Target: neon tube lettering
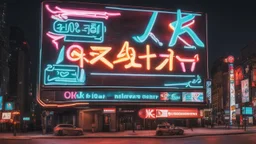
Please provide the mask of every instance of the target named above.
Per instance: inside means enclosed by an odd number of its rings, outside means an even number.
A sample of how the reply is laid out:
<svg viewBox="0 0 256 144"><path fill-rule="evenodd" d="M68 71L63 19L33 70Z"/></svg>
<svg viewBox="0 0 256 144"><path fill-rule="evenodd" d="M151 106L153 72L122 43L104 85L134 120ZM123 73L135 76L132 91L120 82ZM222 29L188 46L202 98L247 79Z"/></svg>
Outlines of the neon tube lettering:
<svg viewBox="0 0 256 144"><path fill-rule="evenodd" d="M141 43L145 42L145 41L149 36L157 43L161 46L163 46L163 43L159 41L159 39L151 32L156 20L158 13L159 12L153 12L153 13L146 28L144 32L141 36L134 36L132 37L136 42Z"/></svg>
<svg viewBox="0 0 256 144"><path fill-rule="evenodd" d="M199 56L197 53L194 57L189 59L190 58L181 58L181 57L177 55L176 58L180 63L181 67L183 72L186 72L185 64L183 63L192 63L190 71L193 72L195 69L196 64L199 60Z"/></svg>
<svg viewBox="0 0 256 144"><path fill-rule="evenodd" d="M64 41L67 42L76 42L95 43L100 43L104 42L104 35L106 31L106 27L102 21L81 20L72 19L68 19L66 20L56 20L53 24L53 31L55 35L60 35L64 37Z"/></svg>
<svg viewBox="0 0 256 144"><path fill-rule="evenodd" d="M81 69L82 68L84 67L84 61L88 63L90 61L86 58L85 57L86 53L85 55L84 50L81 46L77 45L73 45L71 46L67 49L66 56L69 60L75 62L75 61L79 61L79 65Z"/></svg>
<svg viewBox="0 0 256 144"><path fill-rule="evenodd" d="M183 47L185 48L192 49L196 49L196 47L191 45L182 38L179 36L178 35L179 40L181 40L186 46ZM182 27L188 27L192 25L193 23L194 25L195 20L192 20L192 22ZM173 24L169 24L169 26L172 30L176 30L175 29L172 25Z"/></svg>
<svg viewBox="0 0 256 144"><path fill-rule="evenodd" d="M146 45L146 55L140 56L138 57L141 59L146 59L147 70L150 70L150 59L153 58L157 57L156 54L150 54L150 46L148 45Z"/></svg>
<svg viewBox="0 0 256 144"><path fill-rule="evenodd" d="M182 16L181 10L178 10L177 13L177 21L170 23L170 25L171 25L175 28L174 31L174 32L169 43L169 47L173 47L176 44L178 37L179 36L185 33L187 33L193 40L198 46L203 47L204 47L204 43L200 40L193 30L188 26L181 26L184 24L194 19L195 17L195 15L191 14L187 15L183 17Z"/></svg>
<svg viewBox="0 0 256 144"><path fill-rule="evenodd" d="M133 67L137 68L141 68L143 66L140 64L135 62L136 54L136 52L133 47L129 47L129 42L127 41L125 41L121 50L117 56L117 60L113 61L114 64L121 63L121 62L130 61L130 63L125 65L124 67L127 69Z"/></svg>
<svg viewBox="0 0 256 144"><path fill-rule="evenodd" d="M90 60L91 65L92 64L96 64L95 63L100 60L102 62L112 69L114 68L113 64L107 60L104 56L110 51L111 51L112 48L110 47L103 47L95 46L91 46L91 49L94 51L99 51L97 52L90 52L90 55L94 57L94 58Z"/></svg>
<svg viewBox="0 0 256 144"><path fill-rule="evenodd" d="M155 69L159 71L160 70L162 70L165 65L169 62L169 71L172 71L173 69L173 63L174 51L172 49L168 49L168 52L170 52L170 54L161 54L158 56L166 58L160 65L155 68Z"/></svg>
<svg viewBox="0 0 256 144"><path fill-rule="evenodd" d="M66 19L69 17L67 16L75 17L92 18L96 18L107 19L112 16L112 17L115 16L119 16L122 14L118 13L111 13L103 11L91 11L81 10L77 10L61 8L57 6L55 6L55 10L50 9L49 5L45 5L46 9L51 13L55 15L52 15L52 18L55 19Z"/></svg>
<svg viewBox="0 0 256 144"><path fill-rule="evenodd" d="M77 92L72 92L66 91L64 94L64 98L67 99L76 99Z"/></svg>
<svg viewBox="0 0 256 144"><path fill-rule="evenodd" d="M58 50L58 44L57 40L59 40L65 37L66 36L60 35L58 35L51 32L48 32L46 35L52 39L52 42L56 49Z"/></svg>

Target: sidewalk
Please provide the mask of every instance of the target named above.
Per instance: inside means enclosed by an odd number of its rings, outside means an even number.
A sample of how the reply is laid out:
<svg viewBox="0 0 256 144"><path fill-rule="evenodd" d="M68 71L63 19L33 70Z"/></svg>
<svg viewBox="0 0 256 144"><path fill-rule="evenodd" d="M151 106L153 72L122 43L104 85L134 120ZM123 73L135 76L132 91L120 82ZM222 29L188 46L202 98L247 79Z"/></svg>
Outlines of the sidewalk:
<svg viewBox="0 0 256 144"><path fill-rule="evenodd" d="M246 132L242 129L233 129L235 128L227 129L220 129L214 128L216 129L206 128L194 128L192 132L191 129L184 129L184 135L164 136L156 136L155 134L155 130L151 130L135 131L135 134L131 131L119 132L103 132L91 133L85 132L84 136L55 136L51 134L42 135L41 132L25 133L18 133L17 136L13 136L13 134L11 133L0 133L0 139L59 139L68 138L66 139L75 138L125 138L181 138L197 136L203 136L222 135L226 135L243 134L247 134L256 133L256 127L249 127Z"/></svg>

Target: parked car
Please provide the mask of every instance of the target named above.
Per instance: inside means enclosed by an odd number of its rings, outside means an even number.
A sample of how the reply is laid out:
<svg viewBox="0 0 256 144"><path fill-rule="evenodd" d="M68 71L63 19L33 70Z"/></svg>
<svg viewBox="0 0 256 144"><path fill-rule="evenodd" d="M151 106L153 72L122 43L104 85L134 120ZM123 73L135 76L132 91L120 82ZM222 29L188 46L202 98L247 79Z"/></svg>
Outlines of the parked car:
<svg viewBox="0 0 256 144"><path fill-rule="evenodd" d="M66 135L83 135L83 131L82 128L79 128L74 126L70 124L61 124L57 125L54 129L54 134L57 135L61 136Z"/></svg>
<svg viewBox="0 0 256 144"><path fill-rule="evenodd" d="M170 125L163 124L159 124L158 126L157 124L156 134L157 136L161 136L165 134L172 135L182 135L184 134L184 130L180 128L175 127L171 127Z"/></svg>

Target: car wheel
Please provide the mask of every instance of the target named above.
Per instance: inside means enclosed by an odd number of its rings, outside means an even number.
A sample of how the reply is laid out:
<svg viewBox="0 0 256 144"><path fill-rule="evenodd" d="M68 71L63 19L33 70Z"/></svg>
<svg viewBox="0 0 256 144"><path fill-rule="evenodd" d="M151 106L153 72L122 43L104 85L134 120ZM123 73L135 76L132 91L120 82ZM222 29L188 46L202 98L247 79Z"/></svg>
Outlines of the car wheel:
<svg viewBox="0 0 256 144"><path fill-rule="evenodd" d="M158 131L157 134L158 136L162 136L164 134L160 131Z"/></svg>
<svg viewBox="0 0 256 144"><path fill-rule="evenodd" d="M80 131L78 131L77 134L79 136L83 135L84 134Z"/></svg>
<svg viewBox="0 0 256 144"><path fill-rule="evenodd" d="M59 136L62 136L63 135L63 131L61 130L59 130L58 133Z"/></svg>
<svg viewBox="0 0 256 144"><path fill-rule="evenodd" d="M183 135L183 133L185 132L181 131L180 130L179 135Z"/></svg>

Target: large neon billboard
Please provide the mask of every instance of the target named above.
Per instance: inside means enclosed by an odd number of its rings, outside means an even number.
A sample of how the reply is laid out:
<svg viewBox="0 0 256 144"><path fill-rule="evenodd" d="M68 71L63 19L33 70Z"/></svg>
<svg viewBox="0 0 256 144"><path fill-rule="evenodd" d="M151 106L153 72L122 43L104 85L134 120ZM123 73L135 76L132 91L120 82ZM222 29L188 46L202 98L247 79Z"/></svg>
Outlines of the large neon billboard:
<svg viewBox="0 0 256 144"><path fill-rule="evenodd" d="M185 12L180 10L170 11L163 11L151 9L131 8L101 5L92 4L47 2L42 4L41 42L40 75L40 84L46 87L62 87L69 88L73 87L94 88L155 88L182 89L203 89L206 72L206 18L204 14L198 13Z"/></svg>

